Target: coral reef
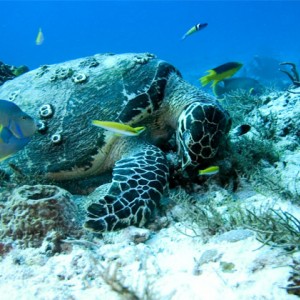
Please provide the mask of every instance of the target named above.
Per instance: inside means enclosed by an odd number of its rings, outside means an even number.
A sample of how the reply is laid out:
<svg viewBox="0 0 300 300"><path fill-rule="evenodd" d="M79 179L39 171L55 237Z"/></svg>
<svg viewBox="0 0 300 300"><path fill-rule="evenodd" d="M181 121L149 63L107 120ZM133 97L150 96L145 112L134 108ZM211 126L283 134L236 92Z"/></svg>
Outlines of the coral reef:
<svg viewBox="0 0 300 300"><path fill-rule="evenodd" d="M0 87L5 81L14 79L17 76L19 76L29 71L29 69L27 66L23 65L19 66L20 67L11 66L7 65L0 61Z"/></svg>
<svg viewBox="0 0 300 300"><path fill-rule="evenodd" d="M255 231L258 241L265 245L269 245L273 247L281 247L287 251L300 250L300 219L288 212L277 208L272 208L271 204L257 207L252 203L234 200L232 196L226 200L228 192L225 190L215 188L216 191L210 192L206 192L207 199L202 203L194 197L181 190L176 191L171 194L172 201L178 204L180 208L176 207L176 210L171 211L172 218L176 218L177 221L185 222L185 227L179 229L180 232L193 237L201 237L205 242L212 236L214 236L213 240L217 242L225 241L228 242L235 242L252 236ZM223 200L222 203L218 203L218 198Z"/></svg>
<svg viewBox="0 0 300 300"><path fill-rule="evenodd" d="M2 62L0 62L0 85L2 85L5 81L10 80L16 77L13 73L10 66L7 65Z"/></svg>
<svg viewBox="0 0 300 300"><path fill-rule="evenodd" d="M23 65L22 65L18 67L13 66L11 67L12 71L12 72L15 76L19 76L29 71L29 68L27 66Z"/></svg>
<svg viewBox="0 0 300 300"><path fill-rule="evenodd" d="M37 185L33 186L25 185L15 189L8 199L1 213L1 223L0 234L2 238L17 240L20 245L27 247L37 247L41 245L45 237L52 231L57 231L63 237L74 234L79 228L79 223L77 215L77 206L73 203L71 194L64 190L58 187L50 185Z"/></svg>
<svg viewBox="0 0 300 300"><path fill-rule="evenodd" d="M18 291L18 285L29 279L35 284L30 290L29 285L24 288L29 295L33 291L40 298L45 298L50 291L54 297L84 299L93 294L97 298L144 299L203 299L202 294L208 294L215 299L221 295L229 299L253 299L254 290L258 299L292 299L300 294L300 256L300 212L299 207L300 183L300 102L298 81L294 65L286 64L292 66L292 73L288 75L293 80L294 88L283 92L273 92L260 96L240 91L227 94L222 102L232 114L234 127L243 124L248 124L252 129L245 134L238 136L231 132L227 152L221 154L216 163L220 168L220 173L210 177L193 179L187 178L188 186L181 177L172 179L170 198L163 200L152 224L146 224L146 229L131 227L112 233L96 234L82 233L80 226L85 214L85 207L105 195L110 184L97 189L91 194L83 180L74 183L77 189L85 190L89 196L74 196L55 186L38 185L16 188L11 195L6 189L0 196L0 259L2 263L0 270L0 291L6 291L8 282L12 291ZM52 106L40 104L38 108L41 125L40 131L46 130L58 113L61 97L54 97L58 101ZM72 75L62 71L60 81L79 90L86 85L74 84L74 77L79 81L86 78L79 76L82 70L77 69ZM57 127L49 128L51 143L58 144L69 137ZM89 67L87 86L92 79L92 72L99 63L95 57L78 62L79 67ZM174 174L180 167L177 153L167 152L168 159ZM54 87L58 82L57 74L44 65L35 76L43 76L43 72L56 75ZM8 180L6 172L0 170L0 186ZM138 64L144 64L151 56L145 58L136 56ZM24 247L41 247L36 249L21 249L17 246ZM64 74L68 74L69 78L63 82ZM12 96L21 97L16 91ZM15 167L14 172L23 172ZM99 184L98 177L94 181ZM26 178L26 183L32 182Z"/></svg>
<svg viewBox="0 0 300 300"><path fill-rule="evenodd" d="M230 146L227 155L230 159L233 169L237 172L238 176L243 176L249 179L258 187L267 191L272 191L276 194L290 200L298 202L300 192L298 187L300 178L299 173L299 154L298 150L300 146L300 104L298 91L300 92L299 88L295 87L292 91L280 92L272 91L259 97L255 96L247 95L241 92L226 94L223 104L230 112L232 116L234 126L242 124L248 124L252 127L249 133L239 137L235 137L231 134Z"/></svg>

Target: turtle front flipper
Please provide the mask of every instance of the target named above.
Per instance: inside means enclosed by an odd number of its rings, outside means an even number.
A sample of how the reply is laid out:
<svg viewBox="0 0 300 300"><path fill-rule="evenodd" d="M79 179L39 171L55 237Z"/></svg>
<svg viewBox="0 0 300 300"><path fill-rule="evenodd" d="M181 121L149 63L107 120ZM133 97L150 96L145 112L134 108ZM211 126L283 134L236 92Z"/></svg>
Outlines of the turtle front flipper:
<svg viewBox="0 0 300 300"><path fill-rule="evenodd" d="M106 195L95 203L90 204L87 208L88 215L85 224L85 228L97 232L111 231L123 228L132 225L140 226L144 225L159 202L168 184L169 171L166 159L162 151L157 147L150 145L143 145L136 151L118 161L113 170L113 179Z"/></svg>

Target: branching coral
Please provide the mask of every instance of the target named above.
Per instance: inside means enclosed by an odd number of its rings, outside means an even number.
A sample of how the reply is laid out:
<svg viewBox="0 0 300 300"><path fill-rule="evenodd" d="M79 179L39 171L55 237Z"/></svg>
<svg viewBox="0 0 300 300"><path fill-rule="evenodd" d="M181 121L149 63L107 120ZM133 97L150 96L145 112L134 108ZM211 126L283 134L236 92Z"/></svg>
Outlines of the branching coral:
<svg viewBox="0 0 300 300"><path fill-rule="evenodd" d="M291 73L285 70L280 69L280 71L287 75L290 79L292 82L294 87L300 87L300 81L299 74L296 67L295 63L287 62L283 62L279 64L283 66L289 65L287 66L291 66ZM298 94L300 92L296 92L289 90L288 91L292 93L296 93Z"/></svg>
<svg viewBox="0 0 300 300"><path fill-rule="evenodd" d="M293 215L285 211L272 209L269 209L260 214L254 211L246 210L250 221L248 227L257 232L257 239L264 244L269 245L273 247L281 247L288 251L299 250L300 246L300 220Z"/></svg>

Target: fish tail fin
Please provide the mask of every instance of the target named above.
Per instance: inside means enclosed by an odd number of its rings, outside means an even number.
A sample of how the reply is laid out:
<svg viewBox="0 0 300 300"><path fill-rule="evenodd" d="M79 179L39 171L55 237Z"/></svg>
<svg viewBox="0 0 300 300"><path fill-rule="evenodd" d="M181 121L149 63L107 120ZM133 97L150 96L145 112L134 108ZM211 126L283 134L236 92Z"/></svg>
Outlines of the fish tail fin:
<svg viewBox="0 0 300 300"><path fill-rule="evenodd" d="M208 74L204 76L199 79L201 83L202 86L205 86L214 79L215 73L216 75L215 71L211 70L206 71L208 72Z"/></svg>
<svg viewBox="0 0 300 300"><path fill-rule="evenodd" d="M0 157L0 162L1 162L7 159L13 155L6 155L8 156Z"/></svg>
<svg viewBox="0 0 300 300"><path fill-rule="evenodd" d="M143 132L146 128L147 127L142 126L140 127L136 127L134 128L137 133L139 134Z"/></svg>
<svg viewBox="0 0 300 300"><path fill-rule="evenodd" d="M98 123L101 122L97 120L93 120L92 119L91 124L96 126L100 124Z"/></svg>
<svg viewBox="0 0 300 300"><path fill-rule="evenodd" d="M220 80L213 80L211 87L214 89L217 84Z"/></svg>
<svg viewBox="0 0 300 300"><path fill-rule="evenodd" d="M213 92L215 96L219 97L224 94L225 90L225 89L219 82L213 86Z"/></svg>
<svg viewBox="0 0 300 300"><path fill-rule="evenodd" d="M249 95L254 95L255 93L255 89L253 87L249 89Z"/></svg>

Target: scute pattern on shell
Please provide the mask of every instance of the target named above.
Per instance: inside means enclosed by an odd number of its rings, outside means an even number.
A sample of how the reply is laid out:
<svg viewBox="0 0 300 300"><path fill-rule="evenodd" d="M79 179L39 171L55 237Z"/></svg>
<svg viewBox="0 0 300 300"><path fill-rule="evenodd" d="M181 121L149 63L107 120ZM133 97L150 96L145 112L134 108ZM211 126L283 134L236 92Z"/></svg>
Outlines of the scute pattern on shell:
<svg viewBox="0 0 300 300"><path fill-rule="evenodd" d="M146 53L147 54L124 54L118 55L106 54L98 55L88 58L74 60L55 65L49 65L27 73L11 82L6 83L5 89L0 89L0 97L6 100L12 91L19 90L18 94L14 100L25 111L33 117L40 121L39 109L44 105L51 105L55 114L43 121L44 130L37 134L25 151L20 151L14 158L16 165L21 167L25 173L49 174L56 179L69 179L83 177L102 171L101 165L107 158L107 153L114 142L108 133L89 124L94 119L120 121L134 125L136 121L141 121L158 109L163 98L163 92L169 72L175 71L174 67ZM73 83L71 74L78 74L83 72L90 79L79 84ZM63 136L63 143L52 143L52 135L59 133ZM51 81L51 77L61 75L63 70L67 70L60 80Z"/></svg>

